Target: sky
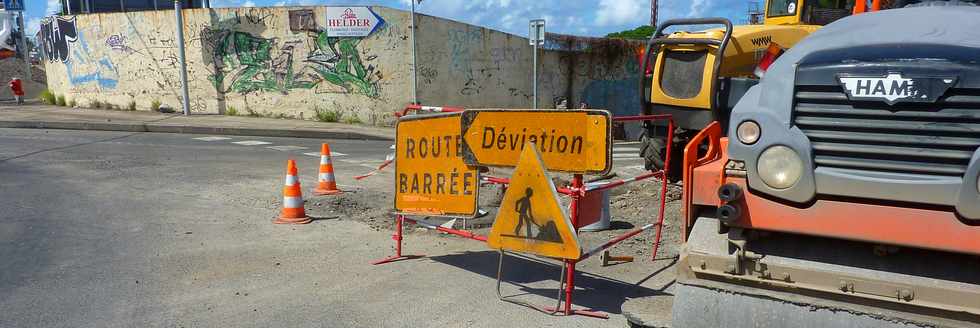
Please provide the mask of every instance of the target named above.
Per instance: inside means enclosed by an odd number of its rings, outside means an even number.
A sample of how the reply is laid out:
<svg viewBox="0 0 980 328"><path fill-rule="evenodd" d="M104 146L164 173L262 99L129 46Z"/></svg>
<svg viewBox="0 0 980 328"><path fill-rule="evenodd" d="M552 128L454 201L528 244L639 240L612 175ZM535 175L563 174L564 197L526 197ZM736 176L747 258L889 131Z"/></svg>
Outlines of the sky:
<svg viewBox="0 0 980 328"><path fill-rule="evenodd" d="M547 32L587 36L603 36L609 33L633 28L649 23L649 0L441 0L424 0L416 6L417 12L495 29L526 37L529 19L545 18ZM660 20L691 17L728 17L736 23L743 21L747 11L749 0L660 0ZM411 5L410 0L211 0L212 7L288 6L315 5L378 5L408 10ZM26 19L29 35L34 35L38 28L40 18L60 10L60 2L56 0L23 0L27 2Z"/></svg>

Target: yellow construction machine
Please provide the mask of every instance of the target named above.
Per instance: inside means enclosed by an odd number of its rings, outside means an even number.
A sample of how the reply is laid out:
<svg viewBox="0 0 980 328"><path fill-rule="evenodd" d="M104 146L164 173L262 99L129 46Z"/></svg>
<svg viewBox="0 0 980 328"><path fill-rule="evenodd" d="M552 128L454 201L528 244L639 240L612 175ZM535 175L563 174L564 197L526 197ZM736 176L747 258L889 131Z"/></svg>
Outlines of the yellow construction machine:
<svg viewBox="0 0 980 328"><path fill-rule="evenodd" d="M674 134L674 149L672 177L679 176L680 151L690 138L713 121L719 121L724 125L732 108L748 88L759 82L755 73L758 63L771 45L781 48L789 48L822 26L853 13L854 0L767 0L763 25L734 25L726 18L702 18L669 20L659 25L648 43L641 65L644 76L640 79L642 114L672 114L678 129ZM648 122L644 127L640 156L644 157L647 169L662 169L664 162L666 147L666 127ZM683 31L666 32L678 29L706 26L722 26L693 32Z"/></svg>

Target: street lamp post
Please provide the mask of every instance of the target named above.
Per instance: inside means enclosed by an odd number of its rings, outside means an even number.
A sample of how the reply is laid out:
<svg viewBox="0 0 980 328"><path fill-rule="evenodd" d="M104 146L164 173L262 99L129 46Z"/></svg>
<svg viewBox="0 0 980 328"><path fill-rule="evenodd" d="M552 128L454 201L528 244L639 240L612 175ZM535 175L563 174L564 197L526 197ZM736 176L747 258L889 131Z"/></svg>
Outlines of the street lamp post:
<svg viewBox="0 0 980 328"><path fill-rule="evenodd" d="M189 95L188 86L187 68L184 43L182 10L180 0L175 0L174 3L176 22L176 41L178 48L180 67L180 75L182 87L182 97L183 115L190 115Z"/></svg>
<svg viewBox="0 0 980 328"><path fill-rule="evenodd" d="M411 20L412 56L413 66L412 73L413 82L412 87L412 104L419 104L417 96L417 74L418 70L417 61L416 40L415 36L416 24L416 19L415 8L416 0L411 0L412 5L411 8ZM422 0L417 0L420 2Z"/></svg>
<svg viewBox="0 0 980 328"><path fill-rule="evenodd" d="M545 19L534 19L529 22L529 41L533 48L533 79L532 77L533 88L532 92L533 96L533 109L538 109L538 89L537 85L538 79L538 66L537 62L538 54L538 46L544 44L545 26Z"/></svg>

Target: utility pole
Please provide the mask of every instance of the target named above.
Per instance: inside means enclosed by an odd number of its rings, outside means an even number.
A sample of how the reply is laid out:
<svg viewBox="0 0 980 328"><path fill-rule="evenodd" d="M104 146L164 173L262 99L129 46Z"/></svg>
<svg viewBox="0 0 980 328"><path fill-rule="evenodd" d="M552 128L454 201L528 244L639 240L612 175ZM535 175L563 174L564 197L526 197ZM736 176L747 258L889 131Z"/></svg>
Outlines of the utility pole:
<svg viewBox="0 0 980 328"><path fill-rule="evenodd" d="M183 21L181 4L180 0L175 0L174 3L176 23L176 42L178 47L180 66L180 75L182 87L182 95L183 115L190 115L189 95L188 86L187 69L185 51L183 29Z"/></svg>
<svg viewBox="0 0 980 328"><path fill-rule="evenodd" d="M416 19L415 8L416 0L411 0L412 5L411 8L411 20L412 56L413 65L412 76L413 80L412 89L412 104L419 104L417 96L417 79L418 67L417 62L416 39L415 34L416 28ZM422 0L417 0L420 2Z"/></svg>
<svg viewBox="0 0 980 328"><path fill-rule="evenodd" d="M20 48L21 54L27 66L25 77L27 81L32 81L32 65L30 57L30 52L26 44L26 38L27 38L23 11L19 11L17 14L17 22L18 26L21 36L18 42L18 47Z"/></svg>

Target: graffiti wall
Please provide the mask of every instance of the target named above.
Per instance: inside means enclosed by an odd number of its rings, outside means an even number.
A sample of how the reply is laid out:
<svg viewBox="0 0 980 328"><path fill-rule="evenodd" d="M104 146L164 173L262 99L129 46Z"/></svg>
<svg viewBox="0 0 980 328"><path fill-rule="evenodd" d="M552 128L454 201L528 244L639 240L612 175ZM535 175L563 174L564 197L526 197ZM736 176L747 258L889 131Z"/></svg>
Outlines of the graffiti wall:
<svg viewBox="0 0 980 328"><path fill-rule="evenodd" d="M184 31L191 106L193 112L288 117L312 119L317 109L333 110L366 123L382 125L391 123L390 112L410 102L411 72L410 60L411 46L405 30L392 31L410 18L405 12L376 7L371 10L384 21L366 37L327 37L326 7L203 9L186 10ZM44 21L38 35L48 71L49 87L55 92L76 100L81 107L93 102L109 103L123 108L135 101L138 109L148 110L154 101L180 108L179 60L174 31L173 11L150 11L145 12L97 14L50 18Z"/></svg>
<svg viewBox="0 0 980 328"><path fill-rule="evenodd" d="M343 7L277 7L265 8L185 9L185 43L192 112L200 113L256 115L313 119L317 110L334 110L368 124L389 125L395 120L390 113L410 103L413 71L410 16L407 12L381 7L342 11ZM138 110L148 110L155 100L175 108L180 108L179 64L172 11L145 11L129 13L110 13L48 18L42 22L38 38L45 61L49 88L84 106L97 101L124 108L134 101ZM430 16L418 16L418 98L423 104L480 107L531 108L532 98L532 51L526 38ZM639 107L631 104L636 67L628 46L614 47L588 44L574 48L550 45L540 52L539 108L553 108L554 99L565 98L572 108L585 101L593 108L606 108L622 114ZM359 29L336 23L374 14L381 22L365 36L338 36Z"/></svg>

